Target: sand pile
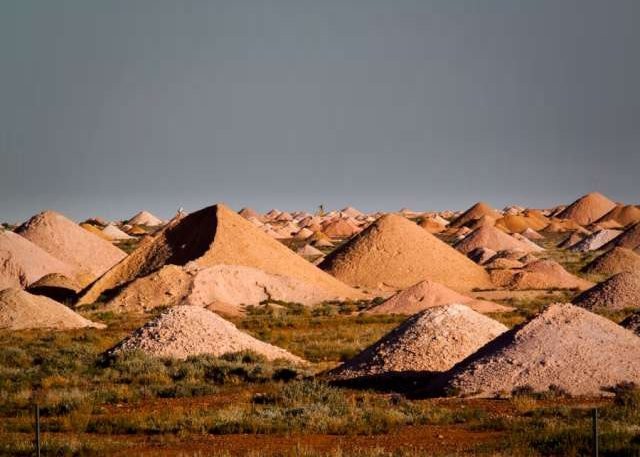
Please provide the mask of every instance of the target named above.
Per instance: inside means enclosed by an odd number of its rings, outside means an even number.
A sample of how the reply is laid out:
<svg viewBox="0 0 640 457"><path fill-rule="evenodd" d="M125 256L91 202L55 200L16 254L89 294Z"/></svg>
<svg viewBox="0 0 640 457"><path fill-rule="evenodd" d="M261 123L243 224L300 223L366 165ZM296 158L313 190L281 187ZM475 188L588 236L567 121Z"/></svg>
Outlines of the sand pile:
<svg viewBox="0 0 640 457"><path fill-rule="evenodd" d="M404 290L399 292L384 302L366 311L371 314L402 314L411 315L426 309L455 303L466 305L478 312L483 313L506 312L512 310L511 308L487 301L480 300L465 296L433 281L428 280L424 280Z"/></svg>
<svg viewBox="0 0 640 457"><path fill-rule="evenodd" d="M264 356L269 360L283 359L297 363L305 363L302 359L285 350L258 340L238 330L235 325L212 312L198 306L177 306L166 311L137 330L107 353L114 355L121 352L138 350L153 356L181 359L201 354L211 354L215 356L244 351L252 351Z"/></svg>
<svg viewBox="0 0 640 457"><path fill-rule="evenodd" d="M482 315L463 305L451 303L451 305L427 309L413 316L375 343L350 360L328 373L330 377L336 379L349 379L405 372L444 372L507 330L505 326L494 320Z"/></svg>
<svg viewBox="0 0 640 457"><path fill-rule="evenodd" d="M134 238L121 230L116 226L112 224L108 224L102 231L103 235L108 239L114 241L129 240Z"/></svg>
<svg viewBox="0 0 640 457"><path fill-rule="evenodd" d="M102 292L112 289L154 272L165 265L184 265L192 261L200 267L206 267L222 264L246 266L259 269L271 274L280 275L296 279L325 290L333 296L347 298L361 298L362 294L320 270L225 206L220 204L190 214L182 219L168 225L150 242L140 246L123 261L94 283L80 300L81 303L94 303Z"/></svg>
<svg viewBox="0 0 640 457"><path fill-rule="evenodd" d="M251 208L247 207L241 209L238 213L241 216L248 220L253 219L260 221L262 220L262 217L258 212Z"/></svg>
<svg viewBox="0 0 640 457"><path fill-rule="evenodd" d="M58 273L52 273L44 276L37 281L29 285L27 289L28 292L35 295L43 295L59 302L74 302L81 288L79 284L74 280Z"/></svg>
<svg viewBox="0 0 640 457"><path fill-rule="evenodd" d="M475 230L453 246L459 251L466 254L477 248L482 247L488 248L496 251L509 250L515 250L525 252L537 252L544 249L531 242L524 242L513 237L494 227L488 226L484 226Z"/></svg>
<svg viewBox="0 0 640 457"><path fill-rule="evenodd" d="M62 330L87 327L106 328L103 324L95 323L86 319L60 303L43 296L33 295L20 289L8 288L0 292L0 329L20 330L25 329L47 328L57 330Z"/></svg>
<svg viewBox="0 0 640 457"><path fill-rule="evenodd" d="M341 219L335 219L337 220L330 221L322 226L322 230L328 237L333 238L347 238L358 232L358 228L345 220Z"/></svg>
<svg viewBox="0 0 640 457"><path fill-rule="evenodd" d="M358 218L364 216L364 214L358 210L352 207L346 207L342 209L341 208L340 212L343 216L354 218Z"/></svg>
<svg viewBox="0 0 640 457"><path fill-rule="evenodd" d="M626 248L615 247L611 250L606 252L595 259L582 269L583 273L606 275L611 275L627 271L640 271L640 255Z"/></svg>
<svg viewBox="0 0 640 457"><path fill-rule="evenodd" d="M442 232L446 229L446 225L439 222L436 219L429 217L423 219L417 224L422 228L433 234Z"/></svg>
<svg viewBox="0 0 640 457"><path fill-rule="evenodd" d="M575 252L587 252L597 250L601 248L606 244L620 235L623 232L619 230L603 229L586 236L584 239L570 247L569 250Z"/></svg>
<svg viewBox="0 0 640 457"><path fill-rule="evenodd" d="M116 311L145 312L159 306L171 306L182 304L216 308L233 315L243 314L245 306L251 305L256 306L267 301L295 303L310 305L337 299L337 297L323 289L293 278L265 273L264 271L249 267L233 265L217 265L210 267L199 267L193 263L183 267L169 265L147 276L130 283L115 297L106 304L107 309Z"/></svg>
<svg viewBox="0 0 640 457"><path fill-rule="evenodd" d="M628 308L640 308L640 271L626 272L619 273L587 290L578 296L573 301L574 304L583 308L594 310L600 309L605 310L620 310Z"/></svg>
<svg viewBox="0 0 640 457"><path fill-rule="evenodd" d="M143 210L138 213L128 220L126 224L133 225L140 225L150 227L161 226L164 222L160 219L154 215L147 211Z"/></svg>
<svg viewBox="0 0 640 457"><path fill-rule="evenodd" d="M60 273L69 276L74 275L74 269L70 266L61 261L28 240L12 232L0 230L0 290L9 287L16 287L23 288L45 275L52 273Z"/></svg>
<svg viewBox="0 0 640 457"><path fill-rule="evenodd" d="M637 206L631 205L618 205L613 209L597 221L599 223L614 221L618 223L623 226L640 222L640 210Z"/></svg>
<svg viewBox="0 0 640 457"><path fill-rule="evenodd" d="M484 202L478 202L471 207L451 222L450 226L456 228L464 226L475 220L482 218L483 216L487 216L494 220L501 218L501 214Z"/></svg>
<svg viewBox="0 0 640 457"><path fill-rule="evenodd" d="M630 227L617 237L605 245L604 244L603 249L611 249L616 246L634 250L640 247L640 223L636 223Z"/></svg>
<svg viewBox="0 0 640 457"><path fill-rule="evenodd" d="M520 215L507 215L495 221L496 227L503 229L509 233L521 233L528 229L535 230L543 230L548 224L547 219L543 216L539 217Z"/></svg>
<svg viewBox="0 0 640 457"><path fill-rule="evenodd" d="M520 234L523 236L528 239L533 241L536 240L541 240L545 237L533 229L531 228L527 228Z"/></svg>
<svg viewBox="0 0 640 457"><path fill-rule="evenodd" d="M75 223L58 213L51 211L46 211L33 217L18 228L16 232L58 259L74 268L75 274L71 275L83 285L100 276L118 262L127 256L124 252L106 241L88 232Z"/></svg>
<svg viewBox="0 0 640 457"><path fill-rule="evenodd" d="M467 291L473 288L487 288L491 286L487 273L479 266L408 219L395 214L389 214L380 218L355 237L329 254L319 266L348 284L371 288L389 288L400 289L412 286L422 280L429 279L445 285L458 291Z"/></svg>
<svg viewBox="0 0 640 457"><path fill-rule="evenodd" d="M616 204L600 193L595 192L582 196L557 215L559 218L570 219L584 226L596 221L604 216L616 207Z"/></svg>
<svg viewBox="0 0 640 457"><path fill-rule="evenodd" d="M640 311L637 311L632 314L624 319L620 324L623 327L631 331L637 335L640 335Z"/></svg>
<svg viewBox="0 0 640 457"><path fill-rule="evenodd" d="M102 232L102 229L95 225L91 224L85 222L80 224L80 227L95 235L96 235L101 238L106 240L110 240L110 239L107 235Z"/></svg>
<svg viewBox="0 0 640 457"><path fill-rule="evenodd" d="M513 393L515 389L530 388L538 392L558 388L572 395L602 395L605 389L613 387L622 382L640 382L640 339L631 332L605 318L569 304L553 304L528 322L503 334L457 365L451 372L444 375L447 390L457 392L462 396L488 397Z"/></svg>
<svg viewBox="0 0 640 457"><path fill-rule="evenodd" d="M307 244L297 249L296 252L300 255L306 258L317 258L325 255L324 254L324 253L310 244Z"/></svg>
<svg viewBox="0 0 640 457"><path fill-rule="evenodd" d="M530 289L534 290L557 289L577 289L584 290L594 285L590 282L573 275L565 270L560 264L552 260L541 259L529 263L520 269L506 270L490 270L491 278L496 286L503 287L513 290L526 290Z"/></svg>
<svg viewBox="0 0 640 457"><path fill-rule="evenodd" d="M548 233L561 233L571 231L579 231L584 230L582 226L576 222L572 220L551 219L546 227L541 231Z"/></svg>

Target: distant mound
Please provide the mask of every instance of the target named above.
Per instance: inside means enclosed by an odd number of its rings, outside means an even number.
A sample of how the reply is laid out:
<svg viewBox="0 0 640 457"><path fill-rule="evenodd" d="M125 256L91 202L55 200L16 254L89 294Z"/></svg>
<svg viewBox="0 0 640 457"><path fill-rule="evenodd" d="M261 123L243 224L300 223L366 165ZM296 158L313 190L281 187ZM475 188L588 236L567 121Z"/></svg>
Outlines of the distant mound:
<svg viewBox="0 0 640 457"><path fill-rule="evenodd" d="M283 359L296 363L304 363L304 360L280 348L258 340L237 329L235 325L212 312L198 306L178 306L164 312L131 334L107 353L111 355L129 351L140 351L153 356L181 359L202 354L211 354L215 356L245 351L252 351L265 357L269 360Z"/></svg>
<svg viewBox="0 0 640 457"><path fill-rule="evenodd" d="M429 280L424 280L406 289L399 292L382 303L366 311L371 314L404 314L411 315L429 308L453 304L455 303L466 305L478 312L485 313L506 312L513 309L488 301L480 300L465 296L450 289L445 286Z"/></svg>
<svg viewBox="0 0 640 457"><path fill-rule="evenodd" d="M44 250L61 261L74 268L75 272L74 277L83 285L100 276L115 264L127 256L124 252L108 242L85 230L75 223L58 213L51 211L46 211L31 218L17 229L17 233L37 245Z"/></svg>
<svg viewBox="0 0 640 457"><path fill-rule="evenodd" d="M574 252L587 252L597 250L601 248L606 244L620 235L623 231L608 229L602 229L587 236L583 239L568 249Z"/></svg>
<svg viewBox="0 0 640 457"><path fill-rule="evenodd" d="M640 271L640 255L628 249L619 247L614 247L613 249L604 253L595 259L582 269L583 273L606 275L612 275L626 271Z"/></svg>
<svg viewBox="0 0 640 457"><path fill-rule="evenodd" d="M518 269L506 270L491 270L491 278L495 285L513 290L522 290L577 289L584 290L594 285L590 282L573 275L565 270L560 264L552 260L541 259L533 261Z"/></svg>
<svg viewBox="0 0 640 457"><path fill-rule="evenodd" d="M55 330L63 330L89 327L104 328L104 325L89 321L65 306L44 296L33 295L20 289L11 288L0 291L0 329L17 330L43 328Z"/></svg>
<svg viewBox="0 0 640 457"><path fill-rule="evenodd" d="M494 220L500 219L502 216L499 212L484 202L478 202L468 209L458 217L451 222L450 227L457 228L464 226L476 220L480 219L484 216L488 217Z"/></svg>
<svg viewBox="0 0 640 457"><path fill-rule="evenodd" d="M627 229L621 234L602 247L605 249L611 249L614 247L621 247L634 250L640 248L640 223L636 223Z"/></svg>
<svg viewBox="0 0 640 457"><path fill-rule="evenodd" d="M583 196L578 199L558 214L559 218L569 219L574 221L583 226L587 225L600 219L616 207L616 204L603 195L597 192L593 192Z"/></svg>
<svg viewBox="0 0 640 457"><path fill-rule="evenodd" d="M44 276L51 273L60 273L71 277L75 273L74 269L70 266L56 258L32 242L12 232L0 230L0 290L10 287L24 288Z"/></svg>
<svg viewBox="0 0 640 457"><path fill-rule="evenodd" d="M458 250L466 255L475 249L482 247L491 249L495 251L512 250L520 251L525 253L532 252L538 252L544 249L531 242L526 242L519 240L508 234L492 226L485 225L473 231L453 246Z"/></svg>
<svg viewBox="0 0 640 457"><path fill-rule="evenodd" d="M604 390L625 382L640 383L640 339L631 332L605 318L570 304L554 304L526 323L503 334L460 363L450 372L444 375L445 391L454 392L463 396L487 397L510 394L519 389L532 389L536 391L560 390L572 395L602 395Z"/></svg>
<svg viewBox="0 0 640 457"><path fill-rule="evenodd" d="M286 247L225 206L218 204L192 213L181 219L168 224L152 241L140 246L123 261L113 268L91 286L80 299L80 303L94 303L102 293L129 283L134 280L152 273L166 265L175 265L182 266L192 261L200 267L207 267L221 264L245 266L260 269L268 273L290 277L322 288L334 296L346 298L361 298L362 294L320 270Z"/></svg>
<svg viewBox="0 0 640 457"><path fill-rule="evenodd" d="M102 234L109 240L117 241L128 240L133 239L133 237L124 232L114 225L113 224L109 224L102 230Z"/></svg>
<svg viewBox="0 0 640 457"><path fill-rule="evenodd" d="M154 215L147 211L143 210L138 213L128 220L126 224L133 225L141 225L149 227L153 227L162 225L163 221Z"/></svg>
<svg viewBox="0 0 640 457"><path fill-rule="evenodd" d="M459 291L467 291L473 288L487 288L491 286L487 273L479 266L408 219L395 214L389 214L381 217L359 234L329 254L319 266L346 283L362 287L375 288L387 287L399 289L408 287L428 278Z"/></svg>
<svg viewBox="0 0 640 457"><path fill-rule="evenodd" d="M573 301L574 304L583 308L594 310L620 310L628 308L640 308L640 271L632 272L621 272L587 290L578 296Z"/></svg>
<svg viewBox="0 0 640 457"><path fill-rule="evenodd" d="M634 205L618 205L610 211L597 221L599 223L614 221L618 223L623 226L640 222L640 208Z"/></svg>
<svg viewBox="0 0 640 457"><path fill-rule="evenodd" d="M330 372L328 376L334 379L348 379L406 372L424 372L429 373L446 371L499 335L507 330L505 326L494 320L480 314L463 305L453 304L429 309L414 315L371 346Z"/></svg>

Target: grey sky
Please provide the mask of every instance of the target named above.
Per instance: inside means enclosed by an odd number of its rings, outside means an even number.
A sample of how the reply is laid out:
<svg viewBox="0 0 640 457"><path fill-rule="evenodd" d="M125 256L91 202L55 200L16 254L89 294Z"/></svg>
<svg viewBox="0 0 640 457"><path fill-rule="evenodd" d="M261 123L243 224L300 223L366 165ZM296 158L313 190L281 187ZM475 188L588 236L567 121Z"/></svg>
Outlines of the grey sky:
<svg viewBox="0 0 640 457"><path fill-rule="evenodd" d="M640 165L640 3L636 0L385 0L225 0L3 0L0 4L0 220L19 220L47 207L81 218L96 214L122 218L143 207L166 217L182 206L190 210L221 200L235 207L312 209L321 202L332 208L352 205L367 210L464 208L480 198L498 207L510 203L547 207L596 189L618 200L640 203L637 179Z"/></svg>

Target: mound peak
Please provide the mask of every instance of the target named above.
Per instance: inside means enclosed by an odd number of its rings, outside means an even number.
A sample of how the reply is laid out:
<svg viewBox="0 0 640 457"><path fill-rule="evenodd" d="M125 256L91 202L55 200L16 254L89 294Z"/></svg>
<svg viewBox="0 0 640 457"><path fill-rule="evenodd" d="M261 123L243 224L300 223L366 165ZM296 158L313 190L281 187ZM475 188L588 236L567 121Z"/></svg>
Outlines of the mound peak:
<svg viewBox="0 0 640 457"><path fill-rule="evenodd" d="M490 288L491 283L485 270L411 221L397 214L388 214L379 218L363 231L328 255L319 266L347 284L372 288L381 288L385 287L397 289L409 287L424 279L430 279L459 291L467 291L473 288Z"/></svg>
<svg viewBox="0 0 640 457"><path fill-rule="evenodd" d="M412 316L394 330L350 360L328 373L330 377L336 379L347 379L405 372L444 372L508 329L498 322L474 311L468 307L460 304L452 304L425 310Z"/></svg>
<svg viewBox="0 0 640 457"><path fill-rule="evenodd" d="M82 285L86 285L94 279L100 276L119 261L127 256L124 252L110 243L91 233L81 227L61 214L53 211L45 211L33 217L16 229L16 233L24 237L66 264L74 268L75 272L74 276Z"/></svg>
<svg viewBox="0 0 640 457"><path fill-rule="evenodd" d="M368 310L367 313L376 314L404 314L411 315L429 308L457 303L468 306L478 312L483 313L505 312L511 310L511 308L494 303L465 296L431 280L425 280L399 292L379 305Z"/></svg>
<svg viewBox="0 0 640 457"><path fill-rule="evenodd" d="M582 271L585 273L594 274L612 275L626 271L640 271L640 255L628 249L619 247L614 247L613 249L604 253L585 266Z"/></svg>
<svg viewBox="0 0 640 457"><path fill-rule="evenodd" d="M615 203L602 194L597 192L592 192L579 198L558 214L558 218L568 219L572 220L583 226L587 225L600 219L616 207Z"/></svg>
<svg viewBox="0 0 640 457"><path fill-rule="evenodd" d="M264 356L269 360L282 359L297 363L304 363L304 360L283 349L261 341L241 331L232 323L206 309L196 306L176 306L164 312L134 332L107 352L112 355L124 352L138 350L153 356L181 359L201 354L211 354L215 356L244 351L252 351Z"/></svg>
<svg viewBox="0 0 640 457"><path fill-rule="evenodd" d="M142 245L92 285L80 299L80 303L94 303L102 293L128 283L138 278L145 276L167 265L176 265L181 266L193 261L197 266L206 267L220 264L245 266L260 269L268 273L291 277L325 289L329 293L337 297L350 298L361 298L362 294L320 270L224 205L220 204L199 210L169 224L151 241Z"/></svg>
<svg viewBox="0 0 640 457"><path fill-rule="evenodd" d="M640 339L631 332L605 318L570 304L553 304L527 322L506 332L460 363L443 377L446 390L457 392L461 395L486 397L513 393L514 390L527 388L536 391L545 391L556 388L573 395L602 395L604 390L623 382L640 382Z"/></svg>
<svg viewBox="0 0 640 457"><path fill-rule="evenodd" d="M142 210L136 214L130 219L127 222L127 224L132 225L141 225L149 227L153 227L158 226L163 224L163 221L148 211Z"/></svg>
<svg viewBox="0 0 640 457"><path fill-rule="evenodd" d="M632 272L624 271L613 276L605 281L598 284L579 295L572 301L576 305L588 309L597 309L620 310L627 308L640 308L640 271L634 271Z"/></svg>
<svg viewBox="0 0 640 457"><path fill-rule="evenodd" d="M477 248L482 247L491 249L496 251L513 250L526 253L542 251L544 249L531 242L525 242L514 237L490 225L485 225L478 228L454 245L457 250L465 254L467 254Z"/></svg>
<svg viewBox="0 0 640 457"><path fill-rule="evenodd" d="M486 216L494 220L496 220L502 217L500 213L485 202L480 201L472 206L450 223L450 226L455 228L464 226L474 221Z"/></svg>
<svg viewBox="0 0 640 457"><path fill-rule="evenodd" d="M621 247L630 249L635 250L640 247L640 222L633 225L627 229L621 234L602 247L604 249L610 249L614 247Z"/></svg>

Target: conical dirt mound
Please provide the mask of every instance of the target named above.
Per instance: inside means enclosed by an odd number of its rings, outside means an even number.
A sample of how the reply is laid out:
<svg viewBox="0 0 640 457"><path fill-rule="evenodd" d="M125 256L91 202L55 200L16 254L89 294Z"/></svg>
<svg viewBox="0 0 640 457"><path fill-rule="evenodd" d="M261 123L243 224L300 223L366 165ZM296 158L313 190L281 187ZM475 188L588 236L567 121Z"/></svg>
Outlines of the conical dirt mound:
<svg viewBox="0 0 640 457"><path fill-rule="evenodd" d="M533 252L538 252L544 249L536 245L532 242L524 242L492 226L485 225L475 230L453 246L460 252L467 254L477 248L482 247L491 249L495 251L513 250L526 253Z"/></svg>
<svg viewBox="0 0 640 457"><path fill-rule="evenodd" d="M478 202L467 210L457 218L451 222L450 227L458 228L466 225L485 216L490 218L496 220L502 217L500 213L484 202Z"/></svg>
<svg viewBox="0 0 640 457"><path fill-rule="evenodd" d="M158 226L163 224L163 221L151 213L145 210L138 213L128 220L126 224L133 225L141 225L149 227L153 227Z"/></svg>
<svg viewBox="0 0 640 457"><path fill-rule="evenodd" d="M640 247L640 223L636 223L630 227L621 234L602 247L604 249L611 249L614 247L621 247L634 250Z"/></svg>
<svg viewBox="0 0 640 457"><path fill-rule="evenodd" d="M463 361L444 377L447 392L455 392L460 395L486 397L509 394L519 389L532 389L536 391L559 389L573 395L602 395L604 390L625 382L640 383L640 339L636 335L605 318L570 304L554 304L528 322L503 334Z"/></svg>
<svg viewBox="0 0 640 457"><path fill-rule="evenodd" d="M593 192L583 196L575 201L560 213L558 215L559 218L570 219L584 226L596 221L604 216L616 207L616 204L603 195L597 192Z"/></svg>
<svg viewBox="0 0 640 457"><path fill-rule="evenodd" d="M34 282L43 276L52 273L60 273L71 277L75 272L73 268L53 256L25 238L12 232L0 230L0 290L9 287L16 287L23 288Z"/></svg>
<svg viewBox="0 0 640 457"><path fill-rule="evenodd" d="M432 308L416 314L371 346L367 348L355 357L328 373L332 379L349 379L404 372L444 372L508 329L501 323L482 315L461 304L453 304L446 306Z"/></svg>
<svg viewBox="0 0 640 457"><path fill-rule="evenodd" d="M202 354L211 354L215 356L245 351L252 351L264 356L269 360L283 359L296 363L304 363L303 359L296 356L283 349L258 340L237 329L235 325L212 312L197 306L177 306L166 311L137 330L107 353L113 355L121 352L132 351L141 351L153 356L181 359Z"/></svg>
<svg viewBox="0 0 640 457"><path fill-rule="evenodd" d="M628 308L640 308L640 271L618 273L607 280L587 290L578 296L573 301L574 304L581 307L592 310L620 310Z"/></svg>
<svg viewBox="0 0 640 457"><path fill-rule="evenodd" d="M495 285L513 290L537 290L560 289L576 289L583 290L592 287L593 283L590 282L573 275L567 271L556 261L545 259L539 259L531 262L521 268L509 270L491 270L491 278Z"/></svg>
<svg viewBox="0 0 640 457"><path fill-rule="evenodd" d="M368 310L367 313L374 314L404 314L411 315L429 308L453 304L455 303L465 305L480 313L485 313L506 312L513 309L496 303L475 299L461 294L433 281L425 280L406 289L399 292L379 305Z"/></svg>
<svg viewBox="0 0 640 457"><path fill-rule="evenodd" d="M604 216L597 221L599 223L613 221L617 222L623 226L640 222L640 208L636 206L632 205L618 205Z"/></svg>
<svg viewBox="0 0 640 457"><path fill-rule="evenodd" d="M568 249L574 252L587 252L597 250L601 248L606 244L617 237L622 233L620 230L602 229L587 236L582 240Z"/></svg>
<svg viewBox="0 0 640 457"><path fill-rule="evenodd" d="M627 248L616 247L611 250L601 255L584 267L582 271L589 274L612 275L626 271L640 271L640 256Z"/></svg>
<svg viewBox="0 0 640 457"><path fill-rule="evenodd" d="M485 270L411 221L399 215L389 214L380 218L358 235L328 255L319 266L348 284L371 288L380 288L387 287L397 289L409 287L422 280L429 279L445 285L458 291L466 291L476 288L488 288L492 287Z"/></svg>
<svg viewBox="0 0 640 457"><path fill-rule="evenodd" d="M42 328L57 330L63 330L89 327L104 328L104 325L89 321L65 306L44 296L33 295L20 289L11 288L0 291L0 329L18 330Z"/></svg>
<svg viewBox="0 0 640 457"><path fill-rule="evenodd" d="M75 279L84 285L101 275L126 256L124 252L108 242L89 232L62 215L52 211L46 211L33 217L17 229L17 233L35 244L53 256L75 269Z"/></svg>
<svg viewBox="0 0 640 457"><path fill-rule="evenodd" d="M252 224L222 204L218 204L190 214L183 218L167 225L152 241L141 246L92 285L80 300L80 303L94 303L102 293L123 285L153 272L166 265L184 265L192 261L200 267L206 267L221 264L246 266L260 269L268 273L291 277L325 289L329 293L337 297L350 298L361 298L360 293L320 270L271 237L261 231Z"/></svg>

